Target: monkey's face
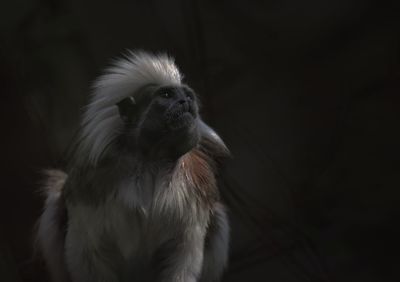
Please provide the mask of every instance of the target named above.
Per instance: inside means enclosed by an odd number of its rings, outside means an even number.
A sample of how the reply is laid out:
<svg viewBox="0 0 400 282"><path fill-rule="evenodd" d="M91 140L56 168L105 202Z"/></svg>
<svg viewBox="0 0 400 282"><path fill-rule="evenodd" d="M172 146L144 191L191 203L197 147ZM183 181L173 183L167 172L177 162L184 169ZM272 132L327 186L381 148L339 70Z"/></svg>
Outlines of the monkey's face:
<svg viewBox="0 0 400 282"><path fill-rule="evenodd" d="M118 104L121 116L125 123L128 144L132 145L141 152L151 157L162 158L177 158L190 150L197 145L199 138L198 119L199 119L197 99L194 92L188 86L178 86L150 87L143 90L140 94L135 96L137 100L122 101Z"/></svg>

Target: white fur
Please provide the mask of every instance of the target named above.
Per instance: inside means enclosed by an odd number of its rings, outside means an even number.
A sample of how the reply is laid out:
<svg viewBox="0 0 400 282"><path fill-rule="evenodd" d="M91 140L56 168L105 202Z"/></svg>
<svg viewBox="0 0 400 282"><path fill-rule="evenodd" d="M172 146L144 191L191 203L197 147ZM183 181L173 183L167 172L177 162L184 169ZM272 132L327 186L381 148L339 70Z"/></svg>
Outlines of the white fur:
<svg viewBox="0 0 400 282"><path fill-rule="evenodd" d="M73 282L87 282L96 281L113 282L120 281L118 277L119 273L112 269L111 265L115 263L119 264L129 258L139 245L140 231L134 228L138 225L136 216L131 210L130 212L113 200L109 199L102 205L97 207L87 206L81 204L68 206L70 218L68 230L65 243L66 257L66 264ZM108 243L119 252L114 256L110 256L108 261L105 254L108 247L104 248ZM100 236L107 236L105 239Z"/></svg>
<svg viewBox="0 0 400 282"><path fill-rule="evenodd" d="M74 282L107 281L105 282L120 281L112 269L103 258L102 245L107 244L100 236L105 236L118 250L121 256L109 258L114 261L122 261L121 265L133 259L138 258L145 260L152 257L155 251L166 242L175 238L177 231L181 231L181 243L177 244L177 248L169 254L169 265L161 274L161 281L168 282L195 282L202 271L204 240L209 219L209 210L198 205L194 195L192 195L193 187L188 187L182 179L187 176L180 173L177 169L173 174L171 181L165 182L166 177L161 173L155 176L155 180L150 182L145 178L137 183L140 188L149 191L154 196L148 198L149 202L127 202L127 199L138 199L138 187L132 186L124 187L125 182L118 190L117 196L111 196L100 206L88 206L80 204L72 204L68 206L70 218L68 233L66 239L66 255L68 268ZM132 281L136 277L131 277Z"/></svg>
<svg viewBox="0 0 400 282"><path fill-rule="evenodd" d="M165 55L152 55L142 52L134 53L130 52L125 58L115 61L114 65L105 72L94 84L94 90L89 104L86 109L81 126L82 130L80 137L80 142L77 156L82 160L86 160L92 164L96 164L103 153L118 134L122 124L116 104L125 98L132 95L144 86L152 84L161 85L177 85L181 84L182 75L180 73L172 58Z"/></svg>

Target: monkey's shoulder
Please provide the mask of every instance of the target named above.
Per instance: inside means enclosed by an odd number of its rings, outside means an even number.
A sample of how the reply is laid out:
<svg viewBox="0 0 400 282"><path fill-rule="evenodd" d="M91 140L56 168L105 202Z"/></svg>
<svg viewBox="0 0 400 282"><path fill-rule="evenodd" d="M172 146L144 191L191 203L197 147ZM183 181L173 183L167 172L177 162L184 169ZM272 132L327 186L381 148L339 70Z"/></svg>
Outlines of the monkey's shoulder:
<svg viewBox="0 0 400 282"><path fill-rule="evenodd" d="M178 166L178 170L185 175L185 180L192 190L203 204L211 205L219 200L219 192L217 184L216 173L216 165L215 161L212 156L208 154L204 151L200 149L194 149L182 157Z"/></svg>

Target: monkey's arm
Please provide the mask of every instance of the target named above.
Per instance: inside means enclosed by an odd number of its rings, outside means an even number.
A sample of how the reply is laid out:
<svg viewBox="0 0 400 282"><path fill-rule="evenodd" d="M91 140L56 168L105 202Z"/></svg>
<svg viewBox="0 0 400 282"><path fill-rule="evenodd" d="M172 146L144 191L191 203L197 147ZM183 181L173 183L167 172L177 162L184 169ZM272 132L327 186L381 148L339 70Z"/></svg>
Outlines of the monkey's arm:
<svg viewBox="0 0 400 282"><path fill-rule="evenodd" d="M212 214L210 224L207 232L204 250L204 255L202 273L201 277L200 282L217 282L221 277L224 269L227 263L228 257L229 233L229 227L228 220L224 206L220 203L217 203Z"/></svg>
<svg viewBox="0 0 400 282"><path fill-rule="evenodd" d="M167 255L164 261L165 263L162 267L163 269L157 281L164 282L198 282L201 270L203 259L203 253L205 233L205 228L195 225L183 231L181 235L176 238L173 243L173 246L170 246L171 253Z"/></svg>

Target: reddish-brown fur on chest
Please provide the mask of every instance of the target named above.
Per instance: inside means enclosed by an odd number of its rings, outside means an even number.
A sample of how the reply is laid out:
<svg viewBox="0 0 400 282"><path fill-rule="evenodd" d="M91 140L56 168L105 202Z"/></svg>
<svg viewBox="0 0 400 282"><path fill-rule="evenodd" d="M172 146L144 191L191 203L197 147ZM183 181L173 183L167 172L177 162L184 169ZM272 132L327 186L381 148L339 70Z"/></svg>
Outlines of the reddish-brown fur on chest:
<svg viewBox="0 0 400 282"><path fill-rule="evenodd" d="M214 161L205 153L198 149L194 149L183 156L180 160L180 168L183 172L186 178L195 189L195 193L201 203L211 205L219 198L216 180L214 172Z"/></svg>

